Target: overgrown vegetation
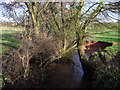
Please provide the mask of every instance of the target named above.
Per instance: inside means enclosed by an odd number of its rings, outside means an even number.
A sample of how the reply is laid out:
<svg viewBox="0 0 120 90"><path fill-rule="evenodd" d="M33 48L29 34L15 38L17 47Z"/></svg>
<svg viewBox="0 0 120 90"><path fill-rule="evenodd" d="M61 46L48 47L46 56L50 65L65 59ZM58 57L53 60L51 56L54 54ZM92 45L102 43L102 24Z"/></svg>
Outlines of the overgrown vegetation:
<svg viewBox="0 0 120 90"><path fill-rule="evenodd" d="M115 88L120 88L119 85L120 87L120 81L119 83L120 79L120 68L119 64L120 66L120 62L119 57L120 59L119 55L120 57L120 52L117 52L117 53L113 55L114 54L111 54L115 52L108 52L110 51L106 52L105 58L105 62L103 62L99 61L99 64L96 65L100 67L96 67L96 71L94 77L93 77L94 79L93 84L93 88L98 88L96 87L103 88L112 88L117 89Z"/></svg>
<svg viewBox="0 0 120 90"><path fill-rule="evenodd" d="M25 78L29 77L27 76L32 72L30 71L35 71L32 73L35 73L37 69L38 71L39 69L39 73L42 69L43 71L45 66L46 68L46 65L52 62L56 58L58 53L57 50L59 49L55 42L52 39L45 36L39 37L40 38L36 38L36 42L32 42L32 40L30 43L29 39L24 40L22 43L22 44L19 49L15 50L8 55L7 57L3 57L3 73L6 78L7 81L11 83L14 83L15 81L20 79L24 77ZM32 70L30 69L33 68Z"/></svg>
<svg viewBox="0 0 120 90"><path fill-rule="evenodd" d="M101 31L101 25L100 27L101 22L95 22L93 21L97 21L97 16L104 13L104 11L109 10L115 10L111 6L115 7L119 7L119 3L104 4L104 2L92 3L93 5L89 6L89 8L83 12L85 6L90 2L82 1L80 2L71 2L67 3L67 2L63 3L63 2L58 3L54 2L46 2L42 3L38 2L12 3L6 4L8 3L2 3L9 17L13 18L18 26L22 27L20 31L17 27L14 31L12 26L11 28L12 32L8 30L4 30L2 33L2 46L4 54L2 58L3 74L3 79L6 87L43 87L42 82L45 78L44 71L47 67L49 65L54 62L58 60L64 60L69 57L70 57L69 53L70 53L74 50L78 50L79 57L82 64L83 68L85 74L91 74L90 78L95 78L93 82L93 87L107 87L111 88L111 87L115 88L119 86L120 73L119 64L119 54L118 50L119 46L107 47L106 52L98 51L92 55L90 60L87 60L85 56L84 44L85 40L103 41L113 43L119 44L118 42L120 39L117 34L116 28L118 27L116 23L106 23L102 22L104 26ZM23 10L21 16L22 17L16 16L17 12L15 12L14 8L20 8ZM11 50L6 53L7 48ZM69 4L69 8L65 7ZM5 27L1 29L6 29ZM110 25L110 27L106 26ZM9 48L5 46L11 47ZM93 28L90 27L93 26Z"/></svg>

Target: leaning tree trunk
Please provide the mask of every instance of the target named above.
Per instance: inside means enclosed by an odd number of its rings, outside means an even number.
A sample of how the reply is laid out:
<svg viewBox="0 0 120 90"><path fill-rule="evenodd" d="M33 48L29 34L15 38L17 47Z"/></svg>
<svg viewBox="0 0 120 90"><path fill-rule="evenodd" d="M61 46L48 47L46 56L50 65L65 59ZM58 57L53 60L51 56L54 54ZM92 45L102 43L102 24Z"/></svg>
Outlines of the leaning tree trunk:
<svg viewBox="0 0 120 90"><path fill-rule="evenodd" d="M77 49L80 61L82 65L82 70L83 68L84 74L85 76L89 76L91 78L93 75L95 70L94 63L91 62L87 60L85 56L84 45L84 41L80 35L78 34L80 33L76 33L77 37L77 48L79 49Z"/></svg>

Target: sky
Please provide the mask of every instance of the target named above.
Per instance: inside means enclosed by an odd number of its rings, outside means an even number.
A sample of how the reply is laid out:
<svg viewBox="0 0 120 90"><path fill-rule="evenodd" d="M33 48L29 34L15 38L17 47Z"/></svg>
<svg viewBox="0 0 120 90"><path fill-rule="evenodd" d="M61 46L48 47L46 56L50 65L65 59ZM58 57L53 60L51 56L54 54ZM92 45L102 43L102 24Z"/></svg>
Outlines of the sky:
<svg viewBox="0 0 120 90"><path fill-rule="evenodd" d="M8 3L12 1L13 1L17 2L15 1L19 2L24 1L22 2L31 1L39 1L44 2L42 1L46 2L45 1L55 2L59 2L63 1L64 2L69 2L67 1L71 2L76 1L82 1L80 0L0 0L0 2L4 2ZM93 2L104 1L108 1L115 2L120 1L120 0L86 0L84 1Z"/></svg>
<svg viewBox="0 0 120 90"><path fill-rule="evenodd" d="M12 18L7 18L2 16L2 12L3 8L0 4L0 21L8 21L6 22L12 21ZM6 3L10 3L11 1L15 1L13 0L0 0L0 3L5 2ZM85 1L93 2L94 1L95 2L102 1L100 0L87 0ZM109 12L110 15L116 17L114 18L118 18L118 15L110 13ZM114 2L119 1L120 1L120 0L106 0L108 1ZM26 0L16 0L19 1L28 1ZM118 21L113 19L112 18L113 22L114 22ZM21 12L20 8L19 10L18 8L18 12ZM63 1L68 1L66 0L61 0ZM73 0L68 0L71 1ZM104 1L105 1L105 0L101 0ZM31 0L31 1L32 1L33 0ZM40 1L42 0L39 0ZM54 0L54 1L55 1L56 0ZM79 1L80 0L78 0L78 1ZM86 8L87 10L87 7ZM37 1L37 0L36 0L36 1ZM60 1L60 0L59 0L59 1Z"/></svg>
<svg viewBox="0 0 120 90"><path fill-rule="evenodd" d="M59 2L63 1L64 2L69 2L67 1L71 2L76 1L82 1L80 0L0 0L3 1L7 1L5 2L14 1L21 2L22 1L24 2L29 1L39 1L44 2L48 1L53 2ZM118 0L86 0L84 1L92 2L105 1L113 1L111 2L120 1Z"/></svg>

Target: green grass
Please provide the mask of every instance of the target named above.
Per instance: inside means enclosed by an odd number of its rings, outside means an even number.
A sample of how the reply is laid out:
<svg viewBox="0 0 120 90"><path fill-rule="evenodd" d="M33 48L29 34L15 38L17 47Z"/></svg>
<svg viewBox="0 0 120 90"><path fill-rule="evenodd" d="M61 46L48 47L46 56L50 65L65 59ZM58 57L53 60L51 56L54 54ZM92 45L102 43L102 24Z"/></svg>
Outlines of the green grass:
<svg viewBox="0 0 120 90"><path fill-rule="evenodd" d="M93 40L99 41L103 41L113 43L120 43L119 40L120 42L120 33L116 32L110 32L108 33L98 34L92 35L96 38Z"/></svg>
<svg viewBox="0 0 120 90"><path fill-rule="evenodd" d="M0 31L22 31L22 28L20 27L0 27Z"/></svg>
<svg viewBox="0 0 120 90"><path fill-rule="evenodd" d="M0 54L7 52L14 49L18 47L20 43L19 41L15 39L15 37L18 33L16 29L16 28L11 27L13 28L9 27L11 28L7 27L0 27L0 35L1 37L0 42L0 46L1 50L0 48ZM10 31L10 29L11 29L11 30Z"/></svg>
<svg viewBox="0 0 120 90"><path fill-rule="evenodd" d="M118 51L119 50L120 52L120 45L116 46L109 47L105 48L108 49L112 51Z"/></svg>
<svg viewBox="0 0 120 90"><path fill-rule="evenodd" d="M117 27L119 26L117 26L114 28L109 29L105 27L101 27L100 29L100 27L96 27L95 32L91 33L94 41L101 41L105 42L114 43L120 44L120 32L119 32ZM116 46L107 47L107 49L115 51L120 51L120 45ZM117 25L117 24L116 23L116 25Z"/></svg>
<svg viewBox="0 0 120 90"><path fill-rule="evenodd" d="M104 37L105 36L101 37L98 37L94 40L98 41L102 41L112 43L120 43L119 40L120 42L120 38L114 37L110 38L112 37L106 37L108 36Z"/></svg>
<svg viewBox="0 0 120 90"><path fill-rule="evenodd" d="M107 27L100 25L96 25L92 27L91 26L90 32L92 36L93 38L94 36L93 40L96 41L102 41L112 43L119 43L120 44L119 40L120 42L120 32L118 31L118 27L119 27L118 23L105 23L104 25L108 26ZM107 28L108 27L110 28Z"/></svg>

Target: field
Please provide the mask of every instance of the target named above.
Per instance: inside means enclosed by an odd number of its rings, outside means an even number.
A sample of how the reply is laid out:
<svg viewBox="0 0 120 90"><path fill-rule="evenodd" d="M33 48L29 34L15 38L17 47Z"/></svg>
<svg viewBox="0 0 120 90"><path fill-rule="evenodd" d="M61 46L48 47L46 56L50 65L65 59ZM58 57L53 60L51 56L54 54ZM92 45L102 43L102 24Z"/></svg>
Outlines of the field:
<svg viewBox="0 0 120 90"><path fill-rule="evenodd" d="M22 28L8 27L0 27L0 37L1 35L0 44L0 54L1 54L3 53L11 50L18 47L20 43L20 42L15 39L15 38L19 32L21 29ZM90 31L91 36L93 37L93 41L102 41L107 42L120 44L120 32L118 32L118 27L117 25L119 24L114 24L115 27L116 25L116 27L109 29L105 27L100 28L102 27L101 26L91 27L92 31L92 34ZM119 50L120 46L119 44L118 46L107 47L110 48L112 51L112 49ZM111 27L113 25L112 23ZM19 31L17 31L18 29Z"/></svg>
<svg viewBox="0 0 120 90"><path fill-rule="evenodd" d="M110 26L114 28L109 28L109 29L105 27L100 26L98 27L94 27L90 28L94 31L90 34L93 34L91 36L93 37L93 41L101 41L110 43L114 43L119 44L119 45L115 46L108 47L105 49L109 49L115 51L116 51L120 50L120 40L120 33L118 29L119 25L118 27L118 23L114 23L111 25Z"/></svg>
<svg viewBox="0 0 120 90"><path fill-rule="evenodd" d="M17 41L14 37L19 33L16 31L17 29L13 27L8 27L10 28L6 27L0 27L0 37L1 35L0 39L1 37L0 42L0 54L2 54L3 53L11 50L18 47L20 43L21 42Z"/></svg>
<svg viewBox="0 0 120 90"><path fill-rule="evenodd" d="M101 34L96 34L92 36L96 37L95 40L98 41L103 41L113 43L120 43L119 40L120 42L120 33L116 32L112 32L114 31L110 32L109 32Z"/></svg>

